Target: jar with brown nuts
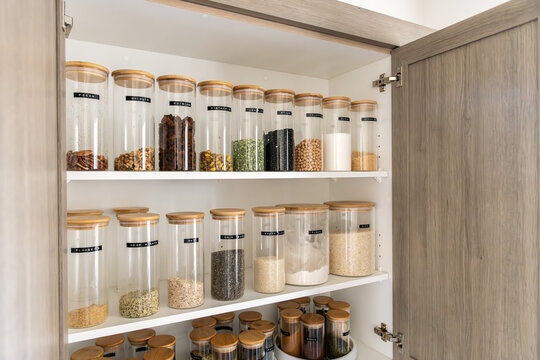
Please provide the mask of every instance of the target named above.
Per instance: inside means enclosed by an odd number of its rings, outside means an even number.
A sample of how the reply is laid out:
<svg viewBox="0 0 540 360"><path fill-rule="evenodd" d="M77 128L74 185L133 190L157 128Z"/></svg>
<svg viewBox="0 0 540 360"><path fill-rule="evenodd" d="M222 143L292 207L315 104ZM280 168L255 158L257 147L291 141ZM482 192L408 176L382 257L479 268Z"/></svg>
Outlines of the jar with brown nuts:
<svg viewBox="0 0 540 360"><path fill-rule="evenodd" d="M295 95L295 139L296 143L294 155L295 155L295 171L322 171L322 144L321 140L322 128L322 95L315 93L304 93Z"/></svg>
<svg viewBox="0 0 540 360"><path fill-rule="evenodd" d="M153 108L154 76L148 72L124 69L112 71L112 75L114 79L114 141L115 149L114 170L119 171L153 171L155 167L154 142L154 112Z"/></svg>

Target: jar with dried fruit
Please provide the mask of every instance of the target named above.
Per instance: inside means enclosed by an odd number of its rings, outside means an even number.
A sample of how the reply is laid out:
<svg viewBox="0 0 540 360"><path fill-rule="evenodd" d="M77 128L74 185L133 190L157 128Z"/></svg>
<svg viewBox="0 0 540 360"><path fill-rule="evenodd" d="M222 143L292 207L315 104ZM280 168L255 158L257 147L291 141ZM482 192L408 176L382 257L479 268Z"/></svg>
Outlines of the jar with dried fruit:
<svg viewBox="0 0 540 360"><path fill-rule="evenodd" d="M322 144L321 140L322 130L322 121L323 117L321 104L323 95L315 93L304 93L295 95L295 140L296 144L295 149L295 171L322 171Z"/></svg>
<svg viewBox="0 0 540 360"><path fill-rule="evenodd" d="M352 120L351 125L352 129L351 162L351 171L378 171L378 147L377 102L372 100L359 100L351 102L351 108Z"/></svg>

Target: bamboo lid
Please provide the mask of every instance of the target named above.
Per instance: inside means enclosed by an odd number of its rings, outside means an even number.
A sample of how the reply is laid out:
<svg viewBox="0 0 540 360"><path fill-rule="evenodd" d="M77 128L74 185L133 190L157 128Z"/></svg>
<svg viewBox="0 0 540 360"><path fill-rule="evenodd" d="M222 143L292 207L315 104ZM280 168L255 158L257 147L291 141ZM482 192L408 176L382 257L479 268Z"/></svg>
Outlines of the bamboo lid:
<svg viewBox="0 0 540 360"><path fill-rule="evenodd" d="M244 217L244 216L246 212L244 209L236 208L217 208L219 209L214 209L210 210L210 212L213 216L214 220L217 217Z"/></svg>
<svg viewBox="0 0 540 360"><path fill-rule="evenodd" d="M284 301L277 304L277 308L281 311L287 309L297 309L299 308L299 304L293 301Z"/></svg>
<svg viewBox="0 0 540 360"><path fill-rule="evenodd" d="M228 333L220 333L222 334L218 334L212 338L211 342L212 346L219 349L220 348L229 348L237 345L238 343L238 339L234 334Z"/></svg>
<svg viewBox="0 0 540 360"><path fill-rule="evenodd" d="M192 320L192 324L191 322L193 328L211 328L215 326L216 324L216 319L212 317L202 317L204 318L200 318Z"/></svg>
<svg viewBox="0 0 540 360"><path fill-rule="evenodd" d="M334 97L329 97L323 98L323 108L330 109L349 108L351 99L349 97L341 96L332 96Z"/></svg>
<svg viewBox="0 0 540 360"><path fill-rule="evenodd" d="M138 330L128 333L127 337L129 342L135 343L139 343L148 341L148 340L156 335L156 332L152 329L140 329L142 330Z"/></svg>
<svg viewBox="0 0 540 360"><path fill-rule="evenodd" d="M256 85L238 85L233 87L233 94L234 98L242 100L259 100L263 98L265 90L263 87Z"/></svg>
<svg viewBox="0 0 540 360"><path fill-rule="evenodd" d="M205 95L212 96L227 96L231 94L233 86L231 83L223 81L216 81L212 80L210 81L206 81L200 82L197 86L199 87L200 93Z"/></svg>
<svg viewBox="0 0 540 360"><path fill-rule="evenodd" d="M78 216L97 215L102 215L104 212L104 210L96 209L78 209L76 210L67 210L67 216Z"/></svg>
<svg viewBox="0 0 540 360"><path fill-rule="evenodd" d="M294 203L290 204L280 204L276 206L284 207L287 211L291 211L322 210L328 210L329 206L325 204L321 204L301 203Z"/></svg>
<svg viewBox="0 0 540 360"><path fill-rule="evenodd" d="M325 317L319 314L313 313L306 313L308 314L304 314L301 316L301 320L304 324L309 325L323 325L325 320Z"/></svg>
<svg viewBox="0 0 540 360"><path fill-rule="evenodd" d="M231 320L233 319L235 315L234 312L229 312L227 313L219 314L211 316L217 321L221 321L220 322Z"/></svg>
<svg viewBox="0 0 540 360"><path fill-rule="evenodd" d="M298 309L294 309L288 308L290 309L285 309L280 312L282 319L287 320L293 320L300 319L300 318L303 314L304 313L300 310Z"/></svg>
<svg viewBox="0 0 540 360"><path fill-rule="evenodd" d="M302 304L309 304L311 301L310 297L306 296L307 297L303 297L290 300L294 302L295 302L301 305Z"/></svg>
<svg viewBox="0 0 540 360"><path fill-rule="evenodd" d="M366 201L329 201L324 204L329 205L331 210L339 210L360 211L364 210L365 211L375 207L375 203Z"/></svg>
<svg viewBox="0 0 540 360"><path fill-rule="evenodd" d="M122 344L125 340L123 335L121 334L114 334L116 335L112 335L99 338L95 341L95 345L101 347L106 348Z"/></svg>
<svg viewBox="0 0 540 360"><path fill-rule="evenodd" d="M154 348L145 353L143 357L143 360L170 360L174 359L175 353L174 355L174 351L168 348Z"/></svg>
<svg viewBox="0 0 540 360"><path fill-rule="evenodd" d="M265 333L272 332L274 331L276 326L273 322L266 320L258 320L250 324L250 329L254 330L258 330L263 332Z"/></svg>
<svg viewBox="0 0 540 360"><path fill-rule="evenodd" d="M147 345L152 348L169 347L175 344L176 340L174 336L170 335L163 334L161 335L157 335L148 340Z"/></svg>
<svg viewBox="0 0 540 360"><path fill-rule="evenodd" d="M271 90L266 90L264 94L265 96L265 101L271 103L280 103L292 101L294 100L295 93L293 90L285 89L269 89Z"/></svg>
<svg viewBox="0 0 540 360"><path fill-rule="evenodd" d="M285 212L285 208L284 207L276 206L261 206L259 207L253 207L252 210L254 214L254 216L264 217L265 216L277 216L281 215Z"/></svg>
<svg viewBox="0 0 540 360"><path fill-rule="evenodd" d="M210 341L216 334L216 330L212 328L208 327L203 327L199 328L196 328L190 332L190 339L193 341Z"/></svg>
<svg viewBox="0 0 540 360"><path fill-rule="evenodd" d="M95 225L101 228L108 226L110 220L110 216L96 215L87 215L85 216L70 216L66 218L68 228L91 227Z"/></svg>
<svg viewBox="0 0 540 360"><path fill-rule="evenodd" d="M346 311L342 310L330 310L326 313L326 317L331 320L342 321L348 320L350 318L350 314Z"/></svg>
<svg viewBox="0 0 540 360"><path fill-rule="evenodd" d="M91 346L83 348L82 348L76 351L72 354L70 359L73 360L86 360L101 359L102 356L104 352L104 349L98 346Z"/></svg>
<svg viewBox="0 0 540 360"><path fill-rule="evenodd" d="M377 101L371 100L357 100L351 102L351 108L356 107L360 107L373 108L377 106Z"/></svg>
<svg viewBox="0 0 540 360"><path fill-rule="evenodd" d="M106 81L108 77L109 71L107 68L101 65L93 63L80 61L67 61L66 64L66 77L71 80L80 82L93 83L98 83Z"/></svg>
<svg viewBox="0 0 540 360"><path fill-rule="evenodd" d="M240 342L241 343L245 345L258 345L263 344L266 338L265 334L261 331L257 330L248 330L240 333L238 337Z"/></svg>
<svg viewBox="0 0 540 360"><path fill-rule="evenodd" d="M149 211L149 207L135 206L131 206L129 207L117 207L113 208L113 210L118 216L118 214L137 213L145 213Z"/></svg>
<svg viewBox="0 0 540 360"><path fill-rule="evenodd" d="M153 222L159 220L160 216L159 214L155 213L127 213L125 214L121 214L117 215L118 220L120 221L120 225L124 227L124 224L128 224L125 226L129 226L129 224L149 221Z"/></svg>
<svg viewBox="0 0 540 360"><path fill-rule="evenodd" d="M328 305L330 301L331 302L334 299L328 296L317 296L313 298L313 300L314 304L321 305Z"/></svg>
<svg viewBox="0 0 540 360"><path fill-rule="evenodd" d="M204 218L204 213L202 212L173 212L171 213L167 213L166 216L169 221L169 222L174 221L195 220L200 220Z"/></svg>
<svg viewBox="0 0 540 360"><path fill-rule="evenodd" d="M120 69L112 72L111 75L114 79L115 84L122 87L139 89L148 88L154 85L155 78L153 74L145 71L130 69Z"/></svg>
<svg viewBox="0 0 540 360"><path fill-rule="evenodd" d="M262 315L260 312L254 311L247 311L240 313L238 317L240 321L245 322L251 322L255 321L260 320L262 319Z"/></svg>
<svg viewBox="0 0 540 360"><path fill-rule="evenodd" d="M318 93L301 93L303 94L299 94L295 95L295 105L298 106L312 106L319 105L322 103L323 95Z"/></svg>
<svg viewBox="0 0 540 360"><path fill-rule="evenodd" d="M346 311L351 309L351 305L347 302L343 301L332 301L328 303L328 305L329 309L334 310L342 310Z"/></svg>
<svg viewBox="0 0 540 360"><path fill-rule="evenodd" d="M162 75L157 78L157 81L160 89L164 91L178 93L184 93L192 91L195 89L196 83L195 79L186 76L176 75Z"/></svg>

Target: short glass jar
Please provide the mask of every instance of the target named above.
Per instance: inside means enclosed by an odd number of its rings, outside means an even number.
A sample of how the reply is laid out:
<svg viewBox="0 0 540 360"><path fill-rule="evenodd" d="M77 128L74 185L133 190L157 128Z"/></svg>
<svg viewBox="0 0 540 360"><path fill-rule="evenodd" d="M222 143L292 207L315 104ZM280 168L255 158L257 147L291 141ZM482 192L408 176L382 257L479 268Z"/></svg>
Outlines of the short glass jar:
<svg viewBox="0 0 540 360"><path fill-rule="evenodd" d="M295 95L295 124L294 128L296 145L294 154L295 160L295 171L322 171L322 140L321 142L323 116L321 107L323 95L315 93L304 93Z"/></svg>
<svg viewBox="0 0 540 360"><path fill-rule="evenodd" d="M277 315L278 323L278 329L280 324L281 318L281 311L285 310L286 309L299 309L299 304L293 301L284 301L277 304L278 316Z"/></svg>
<svg viewBox="0 0 540 360"><path fill-rule="evenodd" d="M323 111L325 127L323 138L323 171L351 171L351 139L350 116L350 98L339 96L329 97L323 99Z"/></svg>
<svg viewBox="0 0 540 360"><path fill-rule="evenodd" d="M263 360L265 357L265 340L266 338L264 333L260 331L256 330L245 330L240 333L238 337L239 339L239 360Z"/></svg>
<svg viewBox="0 0 540 360"><path fill-rule="evenodd" d="M157 335L148 340L147 344L150 350L156 348L166 348L172 350L175 355L176 351L176 339L174 336L166 334L160 334L162 335Z"/></svg>
<svg viewBox="0 0 540 360"><path fill-rule="evenodd" d="M329 308L328 304L334 299L328 296L315 296L313 299L314 308L314 312L321 315L325 316Z"/></svg>
<svg viewBox="0 0 540 360"><path fill-rule="evenodd" d="M192 320L191 324L193 329L200 328L215 328L216 324L216 319L212 317L202 317L204 318L200 318Z"/></svg>
<svg viewBox="0 0 540 360"><path fill-rule="evenodd" d="M127 357L135 359L143 359L144 354L148 351L149 348L147 342L157 334L153 329L141 329L128 333L127 337L129 343L127 351Z"/></svg>
<svg viewBox="0 0 540 360"><path fill-rule="evenodd" d="M77 350L71 355L70 360L101 360L104 353L104 349L98 346L89 346Z"/></svg>
<svg viewBox="0 0 540 360"><path fill-rule="evenodd" d="M350 313L351 306L348 302L342 301L332 301L328 303L328 306L329 310L342 310L347 312Z"/></svg>
<svg viewBox="0 0 540 360"><path fill-rule="evenodd" d="M326 330L325 339L326 355L328 359L333 359L340 358L348 354L351 350L350 343L350 315L348 312L341 310L329 310L326 315Z"/></svg>
<svg viewBox="0 0 540 360"><path fill-rule="evenodd" d="M143 360L171 360L175 359L175 353L173 350L166 348L153 348L155 349L151 349L143 356Z"/></svg>
<svg viewBox="0 0 540 360"><path fill-rule="evenodd" d="M352 129L351 148L351 171L378 171L378 146L377 142L378 138L377 102L372 100L359 100L351 102L351 110L352 118L351 125Z"/></svg>
<svg viewBox="0 0 540 360"><path fill-rule="evenodd" d="M123 360L125 356L124 345L125 337L121 334L115 334L117 335L112 335L99 338L95 340L95 345L103 348L104 352L103 357L108 359Z"/></svg>
<svg viewBox="0 0 540 360"><path fill-rule="evenodd" d="M264 351L265 350L264 360L274 360L275 356L274 355L275 352L274 347L274 333L276 325L272 322L267 320L259 320L251 323L250 328L252 330L257 330L263 332L265 335Z"/></svg>
<svg viewBox="0 0 540 360"><path fill-rule="evenodd" d="M325 317L319 314L308 313L301 316L302 330L302 358L310 360L324 360L325 351L324 350L324 330Z"/></svg>
<svg viewBox="0 0 540 360"><path fill-rule="evenodd" d="M303 297L290 300L294 302L295 302L299 305L299 309L305 314L310 312L310 307L311 301L310 297L306 296L307 297Z"/></svg>
<svg viewBox="0 0 540 360"><path fill-rule="evenodd" d="M241 313L240 313L238 317L239 321L239 326L238 333L245 331L250 329L250 324L254 322L262 319L262 315L260 312L254 311L245 311Z"/></svg>
<svg viewBox="0 0 540 360"><path fill-rule="evenodd" d="M234 334L230 333L221 333L223 334L218 334L212 338L211 342L213 355L213 360L237 360L238 350L237 352L238 338Z"/></svg>
<svg viewBox="0 0 540 360"><path fill-rule="evenodd" d="M294 171L294 146L295 148L293 122L294 100L295 91L286 89L274 89L265 91L265 109L264 144L265 171Z"/></svg>
<svg viewBox="0 0 540 360"><path fill-rule="evenodd" d="M205 327L201 328L197 328L191 331L189 336L191 341L190 358L194 360L212 360L212 349L211 342L212 338L216 335L216 330L212 328Z"/></svg>
<svg viewBox="0 0 540 360"><path fill-rule="evenodd" d="M233 325L235 314L234 312L227 312L229 313L225 313L212 316L216 321L215 329L217 332L217 334L228 333L233 333Z"/></svg>
<svg viewBox="0 0 540 360"><path fill-rule="evenodd" d="M301 311L297 309L285 309L280 312L280 326L279 339L281 350L289 355L296 357L300 357L301 353L302 337L300 318L303 315Z"/></svg>

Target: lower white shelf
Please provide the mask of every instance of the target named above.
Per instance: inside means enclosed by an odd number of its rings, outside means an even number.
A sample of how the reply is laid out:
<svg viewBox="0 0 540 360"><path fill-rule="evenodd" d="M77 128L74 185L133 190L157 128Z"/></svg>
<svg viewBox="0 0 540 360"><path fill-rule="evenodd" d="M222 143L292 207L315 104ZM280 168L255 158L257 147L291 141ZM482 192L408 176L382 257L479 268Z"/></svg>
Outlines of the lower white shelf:
<svg viewBox="0 0 540 360"><path fill-rule="evenodd" d="M377 272L372 275L364 277L343 277L330 275L327 283L315 286L295 286L287 285L284 291L276 294L264 294L256 292L253 288L253 268L248 268L245 273L246 279L246 289L242 298L234 301L220 301L210 298L210 280L207 274L205 285L205 303L197 308L182 310L172 309L167 306L167 281L160 282L160 310L152 316L136 319L129 319L119 316L118 303L119 295L113 288L109 292L109 317L103 324L90 328L82 329L70 329L68 335L68 343L74 343L109 335L128 332L139 329L177 323L207 316L228 312L241 310L283 301L305 296L309 296L358 286L385 280L389 278L388 272Z"/></svg>

